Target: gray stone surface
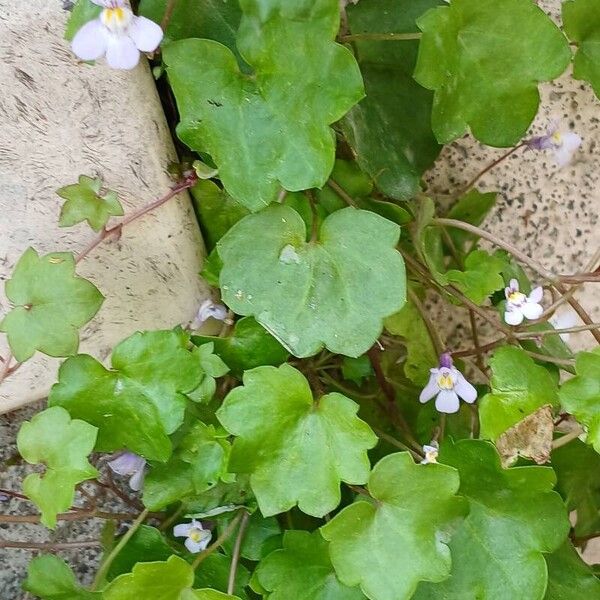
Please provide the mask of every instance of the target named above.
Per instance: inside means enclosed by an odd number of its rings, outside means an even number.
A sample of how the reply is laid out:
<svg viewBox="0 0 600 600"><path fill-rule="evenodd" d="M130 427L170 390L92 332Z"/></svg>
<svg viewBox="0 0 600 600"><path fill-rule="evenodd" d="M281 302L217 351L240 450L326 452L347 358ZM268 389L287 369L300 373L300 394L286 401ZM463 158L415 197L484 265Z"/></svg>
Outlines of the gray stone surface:
<svg viewBox="0 0 600 600"><path fill-rule="evenodd" d="M0 221L0 283L8 278L21 253L30 245L42 252L84 249L96 234L84 223L68 229L58 228L58 216L63 200L56 195L56 189L75 182L80 174L101 175L107 187L117 191L127 213L167 193L171 182L165 169L174 156L173 144L146 60L131 72L110 70L103 62L95 66L78 63L62 37L67 16L60 0L25 2L21 0L0 0ZM204 248L187 193L182 195L124 229L121 240L103 244L81 263L78 272L93 281L107 298L98 314L82 332L80 350L104 361L116 343L137 330L166 327L189 322L208 291L198 277ZM54 382L59 361L38 354L0 386L0 413L46 396L49 386ZM0 316L10 308L0 284ZM8 354L3 333L0 337L0 357Z"/></svg>

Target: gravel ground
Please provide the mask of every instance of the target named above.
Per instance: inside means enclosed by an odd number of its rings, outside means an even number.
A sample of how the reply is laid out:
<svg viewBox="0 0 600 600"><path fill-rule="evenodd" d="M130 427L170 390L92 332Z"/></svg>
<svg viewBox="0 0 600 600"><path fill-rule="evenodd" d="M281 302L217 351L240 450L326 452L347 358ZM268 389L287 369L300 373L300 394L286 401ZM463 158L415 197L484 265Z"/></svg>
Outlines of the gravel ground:
<svg viewBox="0 0 600 600"><path fill-rule="evenodd" d="M32 523L0 523L0 540L5 541L35 543L59 543L79 541L99 540L101 529L106 521L94 518L80 521L60 521L54 531L46 529L43 525ZM21 423L43 408L45 403L38 403L23 409L0 416L0 488L20 492L24 477L29 473L35 471L33 467L18 460L15 438ZM0 600L22 600L33 597L24 592L21 586L27 574L27 566L30 560L41 551L33 549L0 548ZM90 584L97 569L101 549L97 546L45 550L59 556L67 561L82 584ZM0 515L33 515L37 512L34 506L26 500L1 496L0 507ZM99 503L103 510L111 512L125 512L132 510L110 492L101 492ZM83 508L85 498L79 493L74 504ZM89 492L98 489L93 486L84 488Z"/></svg>

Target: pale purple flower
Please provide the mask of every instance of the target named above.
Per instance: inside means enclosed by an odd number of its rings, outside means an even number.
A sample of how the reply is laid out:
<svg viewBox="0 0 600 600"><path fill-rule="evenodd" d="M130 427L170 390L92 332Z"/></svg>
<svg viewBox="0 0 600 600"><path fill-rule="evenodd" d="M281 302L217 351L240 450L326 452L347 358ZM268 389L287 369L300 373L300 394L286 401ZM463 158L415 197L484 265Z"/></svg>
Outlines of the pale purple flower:
<svg viewBox="0 0 600 600"><path fill-rule="evenodd" d="M504 319L507 324L515 326L520 325L524 318L531 320L539 319L543 312L543 308L540 303L543 297L543 287L535 287L528 296L519 291L519 282L515 279L511 279L508 287L505 288L506 304L506 311L504 314Z"/></svg>
<svg viewBox="0 0 600 600"><path fill-rule="evenodd" d="M143 457L131 452L121 452L112 459L107 462L110 469L115 473L119 475L130 477L129 482L129 486L132 490L137 491L142 490L145 472L146 461Z"/></svg>
<svg viewBox="0 0 600 600"><path fill-rule="evenodd" d="M72 51L83 61L96 60L105 56L109 66L116 69L132 69L138 64L140 52L153 52L159 45L164 35L159 25L147 18L134 15L130 8L126 6L125 0L92 0L95 4L104 7L99 17L85 24L77 33L72 42Z"/></svg>
<svg viewBox="0 0 600 600"><path fill-rule="evenodd" d="M577 134L573 132L564 132L559 130L559 123L553 122L544 136L535 137L525 141L525 143L531 150L544 150L548 149L552 150L556 162L559 167L563 167L569 164L572 160L575 153L582 144L582 138Z"/></svg>
<svg viewBox="0 0 600 600"><path fill-rule="evenodd" d="M454 366L450 354L445 353L440 356L440 363L439 368L434 368L430 369L430 378L427 384L421 393L419 399L421 403L426 403L434 397L436 397L435 406L438 411L444 413L456 413L459 409L459 396L464 401L468 403L473 403L477 397L477 391Z"/></svg>
<svg viewBox="0 0 600 600"><path fill-rule="evenodd" d="M173 529L173 535L176 537L185 537L186 539L184 543L185 546L190 553L197 553L203 551L208 545L212 537L212 533L208 530L204 529L201 522L194 519L189 523L184 523L176 525Z"/></svg>
<svg viewBox="0 0 600 600"><path fill-rule="evenodd" d="M221 321L227 321L228 315L228 309L222 304L216 303L212 300L208 299L201 304L191 325L191 329L198 329L210 318L211 318Z"/></svg>
<svg viewBox="0 0 600 600"><path fill-rule="evenodd" d="M439 446L438 442L434 440L428 445L423 445L422 448L425 456L420 462L420 464L433 464L437 463L437 459L439 452Z"/></svg>

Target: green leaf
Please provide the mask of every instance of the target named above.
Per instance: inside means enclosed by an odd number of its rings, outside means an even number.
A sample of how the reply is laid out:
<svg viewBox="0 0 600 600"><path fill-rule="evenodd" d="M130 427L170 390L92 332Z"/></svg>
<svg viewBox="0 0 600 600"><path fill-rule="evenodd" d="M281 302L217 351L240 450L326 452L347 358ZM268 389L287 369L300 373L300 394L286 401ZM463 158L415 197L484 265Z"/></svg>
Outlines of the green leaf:
<svg viewBox="0 0 600 600"><path fill-rule="evenodd" d="M567 541L557 550L551 554L546 555L546 561L548 569L548 586L543 600L572 600L595 599L600 598L600 581L594 574L592 570L581 558L571 544Z"/></svg>
<svg viewBox="0 0 600 600"><path fill-rule="evenodd" d="M576 417L587 429L587 442L593 446L596 451L600 453L600 348L592 352L580 352L576 359L576 369L577 375L563 384L559 392L559 396L562 407L568 412Z"/></svg>
<svg viewBox="0 0 600 600"><path fill-rule="evenodd" d="M531 0L453 0L450 5L430 10L416 22L423 32L415 74L416 80L425 87L435 91L432 118L433 129L439 142L447 143L463 135L469 127L479 141L492 146L508 147L515 144L523 137L537 112L539 101L538 83L549 81L559 76L570 62L571 54L566 38L548 16Z"/></svg>
<svg viewBox="0 0 600 600"><path fill-rule="evenodd" d="M387 196L401 200L409 198L418 191L422 173L429 168L439 153L440 148L431 130L432 93L419 85L412 77L419 45L419 41L379 41L355 40L353 44L365 83L366 97L346 115L342 122L342 129L362 168L371 175L377 186ZM372 0L348 7L347 12L351 34L380 33L409 33L418 31L414 21L428 9L440 5L440 0Z"/></svg>
<svg viewBox="0 0 600 600"><path fill-rule="evenodd" d="M373 600L399 600L411 597L419 581L440 581L449 575L451 561L448 546L451 523L464 513L464 504L455 495L459 487L458 473L453 469L439 464L415 465L409 453L396 453L385 457L375 465L369 479L368 489L375 502L357 501L345 508L321 529L323 537L331 542L330 554L336 573L342 582L350 586L359 585L367 597Z"/></svg>
<svg viewBox="0 0 600 600"><path fill-rule="evenodd" d="M89 0L77 0L74 5L70 16L67 22L64 36L67 41L72 41L72 40L79 29L89 21L98 17L103 8Z"/></svg>
<svg viewBox="0 0 600 600"><path fill-rule="evenodd" d="M249 213L248 209L234 199L224 190L211 181L204 180L197 183L191 190L193 201L199 218L204 240L210 252L216 244L231 227Z"/></svg>
<svg viewBox="0 0 600 600"><path fill-rule="evenodd" d="M577 79L588 81L592 86L596 95L600 98L600 13L597 2L593 0L575 0L562 3L562 13L565 32L572 42L577 43L578 47L574 60L573 76Z"/></svg>
<svg viewBox="0 0 600 600"><path fill-rule="evenodd" d="M76 275L74 256L70 253L53 253L40 257L33 248L28 248L16 264L11 279L6 282L5 291L14 308L8 312L0 323L0 331L6 332L13 355L20 362L26 361L38 350L50 356L59 357L71 355L77 351L79 344L78 329L90 321L99 309L103 301L103 296L92 283Z"/></svg>
<svg viewBox="0 0 600 600"><path fill-rule="evenodd" d="M567 508L571 511L577 511L577 519L574 529L575 535L579 537L596 532L600 529L600 457L597 452L580 440L576 439L554 450L551 456L552 466L557 476L557 489L565 501Z"/></svg>
<svg viewBox="0 0 600 600"><path fill-rule="evenodd" d="M302 511L310 515L321 517L335 508L340 502L340 481L356 484L364 483L368 477L369 463L366 451L375 446L377 439L367 424L356 417L358 406L352 401L339 393L330 393L314 401L308 382L300 372L285 363L279 368L264 366L246 372L243 379L244 385L231 391L216 415L228 431L237 437L233 444L229 466L233 473L250 473L252 487L263 515L269 516L288 510L297 504Z"/></svg>
<svg viewBox="0 0 600 600"><path fill-rule="evenodd" d="M99 231L104 228L110 216L120 216L124 214L122 206L118 199L116 192L109 190L101 195L102 182L100 178L93 178L81 175L77 183L58 189L57 193L60 197L66 200L61 209L59 224L62 228L72 226L83 221L87 221L90 227L95 231Z"/></svg>
<svg viewBox="0 0 600 600"><path fill-rule="evenodd" d="M69 566L59 557L52 555L41 555L31 560L28 566L28 575L23 584L23 590L35 595L43 600L100 600L103 595L99 592L91 592L83 588L77 583L74 575Z"/></svg>
<svg viewBox="0 0 600 600"><path fill-rule="evenodd" d="M334 573L328 553L328 544L317 531L313 532L287 530L283 538L283 548L273 552L260 562L257 572L258 583L270 592L266 597L270 600L288 600L292 599L315 600L363 600L366 596L357 588L350 588L341 583Z"/></svg>
<svg viewBox="0 0 600 600"><path fill-rule="evenodd" d="M214 342L209 342L193 349L193 354L197 359L204 374L199 386L187 394L188 398L196 402L205 403L209 403L212 399L216 390L216 378L221 377L229 372L229 368L218 355L214 354Z"/></svg>
<svg viewBox="0 0 600 600"><path fill-rule="evenodd" d="M252 211L258 210L275 200L281 188L297 191L324 185L333 167L336 141L329 125L340 119L364 94L358 66L349 50L332 42L339 27L339 6L337 0L318 0L289 3L278 0L244 0L240 3L244 11L236 42L241 55L254 69L253 77L248 77L240 72L235 57L228 48L210 40L186 39L164 47L163 55L181 116L177 131L180 138L194 150L209 153L219 169L219 176L229 194Z"/></svg>
<svg viewBox="0 0 600 600"><path fill-rule="evenodd" d="M242 557L254 561L258 561L266 555L265 549L271 548L273 543L281 538L281 529L277 520L275 517L264 518L259 511L255 511L249 518L247 528L244 535L240 552ZM223 547L227 554L231 555L233 550L234 540L232 536L224 543ZM234 515L230 513L231 517L227 516L221 519L223 529L234 519Z"/></svg>
<svg viewBox="0 0 600 600"><path fill-rule="evenodd" d="M215 247L204 260L203 267L200 275L205 280L208 285L215 287L219 287L219 277L222 266L222 262Z"/></svg>
<svg viewBox="0 0 600 600"><path fill-rule="evenodd" d="M356 385L360 385L364 379L367 379L373 375L373 371L370 360L367 355L363 355L357 358L343 357L341 371L342 369L342 375L345 380L353 381Z"/></svg>
<svg viewBox="0 0 600 600"><path fill-rule="evenodd" d="M141 525L135 532L122 549L116 556L110 566L107 579L111 580L122 574L131 572L138 562L144 562L165 561L176 552L170 547L162 533L156 528L146 525Z"/></svg>
<svg viewBox="0 0 600 600"><path fill-rule="evenodd" d="M495 440L508 429L546 404L557 405L557 386L550 373L544 367L537 365L522 349L511 346L504 346L495 351L489 363L492 369L491 392L481 399L479 409L482 437Z"/></svg>
<svg viewBox="0 0 600 600"><path fill-rule="evenodd" d="M136 563L131 573L121 575L112 581L103 591L103 600L138 600L142 598L154 598L162 600L191 600L199 597L192 592L191 587L194 581L194 571L186 561L176 556L172 556L165 562L156 562Z"/></svg>
<svg viewBox="0 0 600 600"><path fill-rule="evenodd" d="M210 342L214 344L215 351L224 361L236 377L240 378L245 370L249 370L259 366L266 365L278 366L287 360L289 354L278 341L251 317L245 317L237 321L231 334L225 338L206 336L195 336L191 339L196 345Z"/></svg>
<svg viewBox="0 0 600 600"><path fill-rule="evenodd" d="M405 271L402 257L396 249L400 230L398 226L370 212L348 208L332 213L321 225L317 241L305 243L306 228L297 212L287 206L275 205L257 214L250 215L234 226L218 244L218 250L223 262L220 279L223 300L235 313L253 316L287 348L297 357L312 356L325 346L332 352L355 357L365 353L381 334L383 319L401 308L405 300Z"/></svg>
<svg viewBox="0 0 600 600"><path fill-rule="evenodd" d="M546 586L547 574L543 553L555 551L566 538L569 528L566 510L559 495L552 491L555 479L552 469L545 467L519 467L502 470L499 457L492 444L479 440L462 440L455 444L448 442L442 445L439 460L458 469L460 477L460 494L469 501L470 512L451 539L452 571L448 579L435 585L421 584L414 600L464 600L468 598L503 600L542 600Z"/></svg>
<svg viewBox="0 0 600 600"><path fill-rule="evenodd" d="M79 355L64 362L59 371L59 382L52 387L48 404L64 406L73 416L86 420L99 428L96 450L109 451L125 448L150 460L166 461L171 453L171 441L166 437L182 424L186 405L185 394L198 386L203 375L199 362L188 349L189 335L180 330L137 332L122 342L113 350L111 371L90 356Z"/></svg>
<svg viewBox="0 0 600 600"><path fill-rule="evenodd" d="M203 589L207 588L222 591L227 589L229 573L231 566L231 557L215 552L202 561L202 568L196 569L194 584L197 588ZM243 564L239 564L236 577L234 592L238 596L244 600L249 600L245 590L250 578L249 572Z"/></svg>
<svg viewBox="0 0 600 600"><path fill-rule="evenodd" d="M473 189L468 192L455 203L450 210L447 216L450 218L466 222L478 226L481 224L489 212L495 205L497 197L497 192L482 193L475 189ZM447 232L458 249L462 250L466 242L475 240L477 236L471 233L455 228L448 228Z"/></svg>
<svg viewBox="0 0 600 600"><path fill-rule="evenodd" d="M551 335L543 335L536 339L520 340L520 344L525 350L557 358L570 359L574 357L573 353L567 344L561 338L559 334ZM548 322L544 322L527 326L527 332L542 332L554 330L553 325ZM567 365L560 367L564 370L575 374L575 369Z"/></svg>
<svg viewBox="0 0 600 600"><path fill-rule="evenodd" d="M398 312L386 319L385 328L392 334L402 337L407 352L403 368L406 377L416 384L424 386L429 379L430 369L436 366L438 362L438 357L423 319L413 303L409 299L404 307Z"/></svg>
<svg viewBox="0 0 600 600"><path fill-rule="evenodd" d="M336 159L330 179L340 187L352 198L357 202L364 199L370 195L373 190L373 184L369 176L362 171L355 161ZM346 203L333 188L328 185L316 191L316 195L319 205L323 207L328 215L331 213L346 207ZM287 197L285 202L288 203Z"/></svg>
<svg viewBox="0 0 600 600"><path fill-rule="evenodd" d="M205 588L203 589L194 591L194 598L197 600L240 600L238 596L234 596L212 589Z"/></svg>
<svg viewBox="0 0 600 600"><path fill-rule="evenodd" d="M154 465L145 478L143 500L146 507L155 512L170 504L191 496L200 494L215 486L227 472L227 461L231 445L223 438L227 435L216 431L214 427L198 421L192 427L182 438L176 450L167 463L163 465Z"/></svg>
<svg viewBox="0 0 600 600"><path fill-rule="evenodd" d="M489 253L483 250L474 250L465 259L463 271L453 269L446 272L447 280L452 283L477 305L481 305L492 293L504 287L504 281L502 275L503 270L507 264L500 255Z"/></svg>
<svg viewBox="0 0 600 600"><path fill-rule="evenodd" d="M177 0L170 18L168 26L165 32L165 42L189 38L208 38L219 42L235 52L235 36L241 17L241 11L237 0ZM138 13L160 24L163 20L168 0L141 0Z"/></svg>
<svg viewBox="0 0 600 600"><path fill-rule="evenodd" d="M69 509L73 503L75 486L79 483L97 476L97 471L88 461L88 456L92 451L96 440L97 428L83 421L72 419L67 411L60 407L51 407L37 414L29 421L23 422L17 437L17 447L24 460L31 464L43 463L46 467L46 474L31 473L23 481L23 491L38 507L42 513L41 522L49 528L56 527L56 515Z"/></svg>

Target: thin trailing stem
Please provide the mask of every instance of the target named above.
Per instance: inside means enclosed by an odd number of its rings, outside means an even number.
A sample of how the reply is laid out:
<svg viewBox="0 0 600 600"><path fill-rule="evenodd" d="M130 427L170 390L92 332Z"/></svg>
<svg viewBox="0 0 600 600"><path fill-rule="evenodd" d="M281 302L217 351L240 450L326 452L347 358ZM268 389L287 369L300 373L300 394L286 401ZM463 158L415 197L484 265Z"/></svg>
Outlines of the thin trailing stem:
<svg viewBox="0 0 600 600"><path fill-rule="evenodd" d="M234 590L237 571L240 558L242 544L245 532L248 525L250 515L247 511L243 511L241 520L233 551L232 558L227 587L227 594L233 594Z"/></svg>
<svg viewBox="0 0 600 600"><path fill-rule="evenodd" d="M575 359L563 359L542 354L536 353L531 351L525 350L526 353L531 357L539 361L551 363L563 367L573 368L575 365Z"/></svg>
<svg viewBox="0 0 600 600"><path fill-rule="evenodd" d="M137 516L133 513L114 513L96 510L74 509L72 512L58 514L56 518L60 521L76 521L85 519L96 518L106 520L129 521ZM0 523L30 523L35 524L40 523L41 518L40 515L0 515ZM149 513L148 516L157 517L163 516L160 513Z"/></svg>
<svg viewBox="0 0 600 600"><path fill-rule="evenodd" d="M124 217L122 221L107 229L103 229L97 237L88 244L76 257L75 262L79 263L104 241L115 236L119 236L123 228L134 221L164 204L185 190L190 188L196 183L197 179L193 176L173 186L168 193Z"/></svg>
<svg viewBox="0 0 600 600"><path fill-rule="evenodd" d="M388 382L382 369L379 355L380 351L377 346L373 346L367 353L376 376L376 379L387 401L384 409L388 415L393 424L403 431L405 436L409 443L418 454L422 455L422 447L412 434L410 427L404 417L398 409L395 397L395 392L391 384Z"/></svg>
<svg viewBox="0 0 600 600"><path fill-rule="evenodd" d="M407 291L409 299L419 313L426 327L428 333L437 355L441 355L444 350L444 345L435 326L427 313L417 294L408 286Z"/></svg>
<svg viewBox="0 0 600 600"><path fill-rule="evenodd" d="M552 443L552 448L555 449L563 446L567 444L580 436L584 431L582 427L577 426L577 428L556 439Z"/></svg>
<svg viewBox="0 0 600 600"><path fill-rule="evenodd" d="M340 41L344 42L363 41L406 41L421 40L422 34L418 32L416 33L370 33L352 34L341 36Z"/></svg>
<svg viewBox="0 0 600 600"><path fill-rule="evenodd" d="M488 165L482 170L465 185L456 196L461 196L471 189L483 176L526 145L524 142L512 148L497 159Z"/></svg>
<svg viewBox="0 0 600 600"><path fill-rule="evenodd" d="M315 199L311 190L306 190L306 195L308 199L311 210L312 217L311 228L311 234L310 243L316 243L318 239L318 216Z"/></svg>
<svg viewBox="0 0 600 600"><path fill-rule="evenodd" d="M87 540L63 542L27 542L3 540L0 539L0 548L10 548L49 552L54 551L66 550L78 548L85 548L93 546L100 546L103 544L98 540Z"/></svg>
<svg viewBox="0 0 600 600"><path fill-rule="evenodd" d="M144 521L149 515L148 510L143 510L138 516L124 535L120 538L118 543L113 548L105 559L101 564L96 574L92 587L92 591L97 590L99 586L103 584L107 573L112 563L117 556L134 534Z"/></svg>
<svg viewBox="0 0 600 600"><path fill-rule="evenodd" d="M410 452L414 459L419 460L423 457L418 454L410 447L399 440L379 429L375 427L371 426L371 428L379 438L385 441L391 445L400 449L406 451Z"/></svg>
<svg viewBox="0 0 600 600"><path fill-rule="evenodd" d="M557 278L551 272L536 261L532 259L523 252L500 238L480 228L465 222L453 219L441 218L432 219L432 223L437 225L454 227L472 233L493 243L499 247L504 249L542 276L552 283L558 292L564 295L569 292L565 286L556 280ZM569 297L568 302L577 313L584 323L589 324L593 323L591 318L579 303L573 297ZM599 344L600 342L600 332L594 329L590 329L590 332L594 337Z"/></svg>
<svg viewBox="0 0 600 600"><path fill-rule="evenodd" d="M365 487L350 484L346 484L348 488L355 492L356 494L363 495L367 497L371 497L371 495Z"/></svg>
<svg viewBox="0 0 600 600"><path fill-rule="evenodd" d="M160 25L162 30L166 31L168 27L174 11L176 7L178 0L168 0L168 1L164 15Z"/></svg>
<svg viewBox="0 0 600 600"><path fill-rule="evenodd" d="M192 568L195 570L205 558L206 558L216 550L223 545L223 544L230 537L242 518L243 514L239 513L231 522L213 544L209 545L204 551L200 552L192 564Z"/></svg>
<svg viewBox="0 0 600 600"><path fill-rule="evenodd" d="M330 178L327 182L327 184L331 189L335 191L336 194L350 206L357 208L355 200L334 180Z"/></svg>

